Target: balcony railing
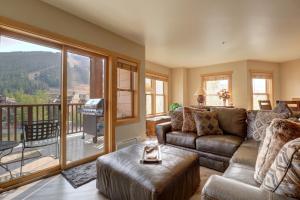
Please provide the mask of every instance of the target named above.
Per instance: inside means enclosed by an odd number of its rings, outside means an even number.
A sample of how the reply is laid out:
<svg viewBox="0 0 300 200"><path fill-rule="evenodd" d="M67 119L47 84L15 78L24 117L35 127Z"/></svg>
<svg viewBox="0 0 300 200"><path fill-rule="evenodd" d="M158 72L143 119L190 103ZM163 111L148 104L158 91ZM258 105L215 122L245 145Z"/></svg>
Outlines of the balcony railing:
<svg viewBox="0 0 300 200"><path fill-rule="evenodd" d="M60 121L60 104L52 103L47 104L0 104L0 117L1 121L0 126L0 141L21 141L22 129L22 125L25 122L32 123L30 122L45 120L56 120ZM82 132L83 128L82 124L83 122L82 116L79 112L83 105L82 103L68 103L68 118L67 134Z"/></svg>

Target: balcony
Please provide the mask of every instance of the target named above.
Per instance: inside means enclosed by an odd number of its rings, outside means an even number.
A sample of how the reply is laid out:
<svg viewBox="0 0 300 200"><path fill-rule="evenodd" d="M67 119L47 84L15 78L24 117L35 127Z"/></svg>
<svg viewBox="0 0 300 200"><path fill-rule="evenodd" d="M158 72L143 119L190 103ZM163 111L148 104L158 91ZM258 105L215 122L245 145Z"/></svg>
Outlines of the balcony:
<svg viewBox="0 0 300 200"><path fill-rule="evenodd" d="M60 123L60 104L52 103L47 104L10 104L12 105L4 104L0 104L0 117L2 121L0 124L0 141L15 141L19 144L13 148L13 151L1 159L1 163L10 163L6 166L12 173L12 178L8 171L0 167L0 183L22 175L26 175L58 164L59 160L56 156L56 145L50 145L29 149L25 149L24 158L24 165L22 170L22 174L20 174L23 131L22 132L24 122L29 123L39 121L56 120ZM83 104L79 103L69 103L68 108L67 145L67 162L75 161L94 154L104 149L104 136L98 137L97 143L93 143L93 136L86 134L83 138L83 116L78 111L82 108Z"/></svg>

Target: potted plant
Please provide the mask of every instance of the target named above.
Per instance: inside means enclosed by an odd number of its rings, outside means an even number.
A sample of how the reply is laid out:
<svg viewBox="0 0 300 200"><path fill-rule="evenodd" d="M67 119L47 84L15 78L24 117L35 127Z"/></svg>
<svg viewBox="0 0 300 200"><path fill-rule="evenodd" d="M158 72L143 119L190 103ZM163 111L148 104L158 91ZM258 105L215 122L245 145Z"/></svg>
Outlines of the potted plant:
<svg viewBox="0 0 300 200"><path fill-rule="evenodd" d="M169 111L175 111L177 108L182 107L179 103L172 103L169 107Z"/></svg>

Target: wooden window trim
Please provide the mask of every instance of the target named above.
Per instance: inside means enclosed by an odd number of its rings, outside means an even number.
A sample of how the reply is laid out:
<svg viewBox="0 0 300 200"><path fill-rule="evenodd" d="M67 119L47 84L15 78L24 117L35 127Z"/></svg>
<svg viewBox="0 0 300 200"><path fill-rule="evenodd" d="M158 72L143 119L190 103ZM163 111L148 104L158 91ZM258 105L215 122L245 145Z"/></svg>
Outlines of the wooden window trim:
<svg viewBox="0 0 300 200"><path fill-rule="evenodd" d="M147 78L151 80L151 88L152 92L150 94L145 92L145 96L150 95L151 95L152 99L152 107L151 105L152 110L151 114L145 114L146 118L150 118L152 117L166 115L167 113L169 104L168 95L169 79L167 75L151 71L147 71L146 74L145 79ZM164 111L160 113L156 113L156 96L163 96L164 98ZM163 94L156 94L156 80L164 82L163 83Z"/></svg>
<svg viewBox="0 0 300 200"><path fill-rule="evenodd" d="M233 103L232 86L232 76L233 72L231 71L223 71L225 72L220 72L204 74L201 75L201 86L204 92L205 96L217 96L217 94L206 94L206 80L207 82L210 77L221 77L223 76L228 77L228 88L229 92L231 95L229 100L228 101L229 104L231 104Z"/></svg>
<svg viewBox="0 0 300 200"><path fill-rule="evenodd" d="M269 100L270 100L272 106L273 106L275 101L274 100L274 83L273 72L271 71L263 71L255 70L251 70L249 71L250 75L250 91L251 101L250 99L251 105L251 109L254 109L254 105L253 98L254 95L266 95L268 99ZM258 76L265 77L266 81L266 89L267 93L254 93L253 90L253 79Z"/></svg>
<svg viewBox="0 0 300 200"><path fill-rule="evenodd" d="M117 57L119 58L115 58L114 64L115 78L115 86L113 86L113 87L115 91L114 93L116 97L115 102L116 102L116 106L117 108L117 95L118 91L125 91L132 92L132 116L125 117L121 118L117 118L117 110L116 108L115 114L115 122L116 126L125 125L133 123L138 123L140 120L140 97L139 99L140 93L140 63L138 63L133 60L121 57ZM119 68L122 69L129 70L131 71L130 76L130 89L124 89L118 88L118 84L117 82L118 78L117 75L117 71ZM134 73L136 73L136 80L134 80ZM126 64L124 65L119 65L119 63ZM133 68L126 67L127 65L132 67Z"/></svg>

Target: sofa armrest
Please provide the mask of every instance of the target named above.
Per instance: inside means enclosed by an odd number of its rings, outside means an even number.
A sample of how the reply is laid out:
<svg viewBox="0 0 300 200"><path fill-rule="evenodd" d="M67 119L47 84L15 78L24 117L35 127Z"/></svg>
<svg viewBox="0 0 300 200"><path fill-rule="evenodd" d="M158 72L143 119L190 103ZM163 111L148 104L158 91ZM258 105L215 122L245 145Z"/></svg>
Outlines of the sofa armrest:
<svg viewBox="0 0 300 200"><path fill-rule="evenodd" d="M233 199L243 200L288 200L286 199L292 200L292 198L287 198L289 197L279 195L259 188L259 187L252 186L232 179L226 178L221 176L213 175L208 180L203 188L201 195L201 200L235 200Z"/></svg>
<svg viewBox="0 0 300 200"><path fill-rule="evenodd" d="M156 125L156 133L158 141L161 144L165 144L166 142L166 135L167 133L172 131L172 129L171 122L164 122L166 123L161 123Z"/></svg>

